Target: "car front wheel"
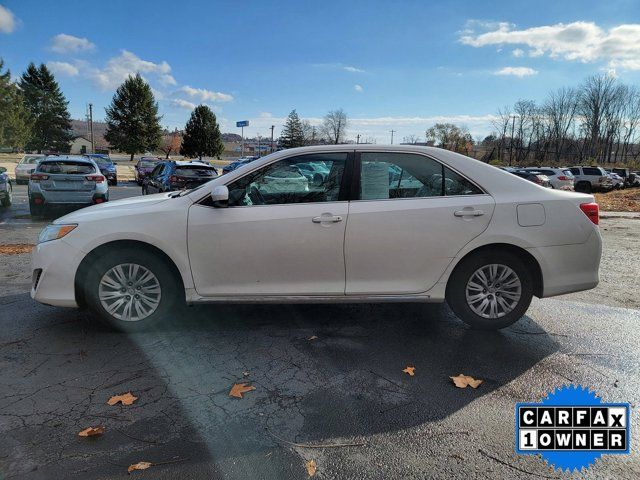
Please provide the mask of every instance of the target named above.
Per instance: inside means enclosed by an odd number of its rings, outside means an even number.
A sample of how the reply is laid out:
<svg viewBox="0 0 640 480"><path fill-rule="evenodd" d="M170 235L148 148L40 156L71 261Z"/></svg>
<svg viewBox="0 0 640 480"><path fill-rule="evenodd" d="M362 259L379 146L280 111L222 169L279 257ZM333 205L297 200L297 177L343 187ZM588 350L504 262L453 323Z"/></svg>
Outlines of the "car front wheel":
<svg viewBox="0 0 640 480"><path fill-rule="evenodd" d="M165 261L152 253L136 250L117 249L100 257L89 271L85 285L85 297L92 311L112 327L122 331L142 331L168 318L174 309L178 307L182 287L177 280L174 273Z"/></svg>
<svg viewBox="0 0 640 480"><path fill-rule="evenodd" d="M530 305L533 294L533 283L530 273L522 261L516 256L507 252L502 253L482 253L463 260L456 268L450 278L447 287L447 302L457 316L473 328L488 330L504 328L519 320L525 313Z"/></svg>

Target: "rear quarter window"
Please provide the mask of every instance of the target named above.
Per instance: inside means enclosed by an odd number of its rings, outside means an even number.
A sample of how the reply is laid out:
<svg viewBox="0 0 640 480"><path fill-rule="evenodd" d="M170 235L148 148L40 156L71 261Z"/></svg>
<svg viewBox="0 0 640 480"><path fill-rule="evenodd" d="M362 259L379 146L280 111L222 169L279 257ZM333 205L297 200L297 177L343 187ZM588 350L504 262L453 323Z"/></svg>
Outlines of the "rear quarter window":
<svg viewBox="0 0 640 480"><path fill-rule="evenodd" d="M78 174L82 175L96 173L94 166L85 162L63 161L59 161L55 162L44 162L39 164L37 171L41 173L56 174Z"/></svg>
<svg viewBox="0 0 640 480"><path fill-rule="evenodd" d="M177 166L176 170L176 174L181 176L190 177L204 177L215 176L215 172L213 168L208 167L204 166Z"/></svg>

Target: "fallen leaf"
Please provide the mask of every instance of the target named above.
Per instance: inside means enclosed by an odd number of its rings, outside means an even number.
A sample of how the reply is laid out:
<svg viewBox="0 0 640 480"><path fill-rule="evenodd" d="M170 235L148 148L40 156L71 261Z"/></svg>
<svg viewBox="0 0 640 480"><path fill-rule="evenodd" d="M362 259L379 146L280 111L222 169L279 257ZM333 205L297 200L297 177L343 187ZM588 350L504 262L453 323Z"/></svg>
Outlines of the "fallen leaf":
<svg viewBox="0 0 640 480"><path fill-rule="evenodd" d="M130 465L127 470L129 474L130 473L135 470L145 470L152 466L152 463L148 462L138 462L138 463Z"/></svg>
<svg viewBox="0 0 640 480"><path fill-rule="evenodd" d="M139 398L134 396L131 392L127 392L127 393L119 395L112 396L107 403L112 406L120 402L124 405L131 405Z"/></svg>
<svg viewBox="0 0 640 480"><path fill-rule="evenodd" d="M250 375L250 372L246 371L244 371L243 374L244 377L246 377Z"/></svg>
<svg viewBox="0 0 640 480"><path fill-rule="evenodd" d="M234 383L229 393L229 397L230 396L242 399L243 398L243 394L256 389L256 387L248 385L248 383Z"/></svg>
<svg viewBox="0 0 640 480"><path fill-rule="evenodd" d="M100 425L96 427L89 427L85 429L78 433L79 436L84 437L89 437L102 435L105 431L104 426Z"/></svg>
<svg viewBox="0 0 640 480"><path fill-rule="evenodd" d="M305 463L305 464L309 477L313 477L316 473L317 469L317 465L315 461L316 460L310 460Z"/></svg>
<svg viewBox="0 0 640 480"><path fill-rule="evenodd" d="M312 336L307 339L310 341L318 339L319 338L315 335Z"/></svg>
<svg viewBox="0 0 640 480"><path fill-rule="evenodd" d="M482 380L477 380L470 376L467 376L463 374L458 374L460 375L454 377L450 377L457 388L466 388L468 385L475 389L484 381Z"/></svg>
<svg viewBox="0 0 640 480"><path fill-rule="evenodd" d="M34 245L28 244L4 244L0 246L0 255L15 255L29 253L33 250Z"/></svg>
<svg viewBox="0 0 640 480"><path fill-rule="evenodd" d="M407 366L406 368L402 370L402 371L406 373L410 376L414 376L415 374L415 367L411 366Z"/></svg>

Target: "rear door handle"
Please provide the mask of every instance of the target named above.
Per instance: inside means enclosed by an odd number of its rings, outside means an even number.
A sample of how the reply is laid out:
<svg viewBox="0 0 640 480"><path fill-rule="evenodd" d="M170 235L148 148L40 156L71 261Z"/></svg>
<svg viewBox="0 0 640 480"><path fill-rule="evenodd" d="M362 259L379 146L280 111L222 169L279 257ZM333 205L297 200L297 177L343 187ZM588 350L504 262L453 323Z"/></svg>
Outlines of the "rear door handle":
<svg viewBox="0 0 640 480"><path fill-rule="evenodd" d="M313 223L334 223L341 222L343 218L341 217L343 216L331 215L320 215L322 216L313 217L312 220Z"/></svg>
<svg viewBox="0 0 640 480"><path fill-rule="evenodd" d="M463 210L456 211L454 212L454 216L458 217L462 217L471 216L476 217L484 215L484 211L480 210L467 210L463 209Z"/></svg>

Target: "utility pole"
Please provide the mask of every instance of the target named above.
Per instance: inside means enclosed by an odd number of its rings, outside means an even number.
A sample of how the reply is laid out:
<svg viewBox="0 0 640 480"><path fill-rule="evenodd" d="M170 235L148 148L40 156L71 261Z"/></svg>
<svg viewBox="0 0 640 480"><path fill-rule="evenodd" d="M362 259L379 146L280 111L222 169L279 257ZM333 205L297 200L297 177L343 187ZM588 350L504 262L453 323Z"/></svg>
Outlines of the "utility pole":
<svg viewBox="0 0 640 480"><path fill-rule="evenodd" d="M357 144L359 144L360 136L362 135L358 134L357 135Z"/></svg>
<svg viewBox="0 0 640 480"><path fill-rule="evenodd" d="M396 130L392 130L390 131L391 135L391 145L393 145L393 138L395 131Z"/></svg>
<svg viewBox="0 0 640 480"><path fill-rule="evenodd" d="M257 147L257 154L259 158L260 156L260 142L261 138L260 134L257 134L257 140L258 138Z"/></svg>
<svg viewBox="0 0 640 480"><path fill-rule="evenodd" d="M512 125L510 141L509 158L509 166L513 165L512 164L512 160L513 142L514 128L515 124L515 120L516 116L514 114L512 117L511 115L512 121Z"/></svg>
<svg viewBox="0 0 640 480"><path fill-rule="evenodd" d="M241 130L241 156L244 156L244 139L243 128L244 128L242 125Z"/></svg>
<svg viewBox="0 0 640 480"><path fill-rule="evenodd" d="M270 149L270 153L273 153L274 149L273 137L274 133L274 126L273 124L270 128L271 132L271 138Z"/></svg>
<svg viewBox="0 0 640 480"><path fill-rule="evenodd" d="M93 128L92 107L92 103L89 103L89 125L90 135L91 149L91 153L95 153L95 148L94 137Z"/></svg>

